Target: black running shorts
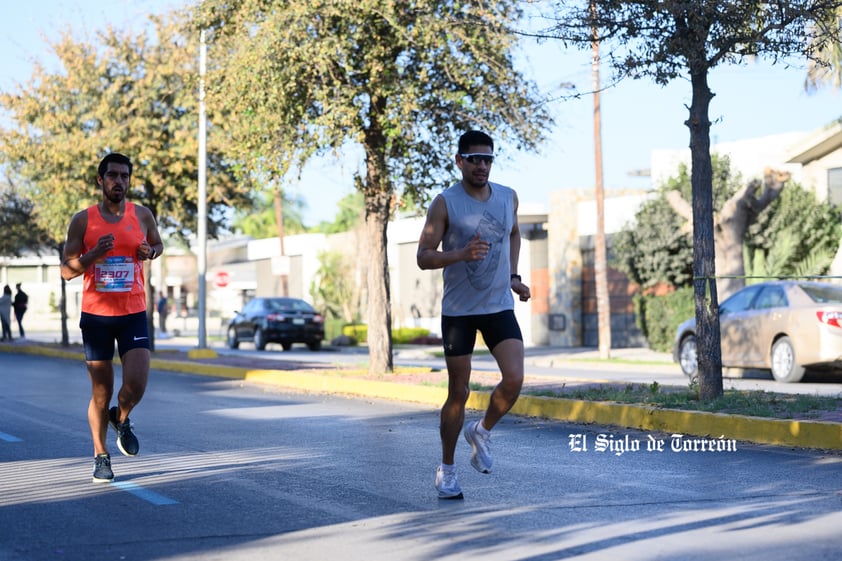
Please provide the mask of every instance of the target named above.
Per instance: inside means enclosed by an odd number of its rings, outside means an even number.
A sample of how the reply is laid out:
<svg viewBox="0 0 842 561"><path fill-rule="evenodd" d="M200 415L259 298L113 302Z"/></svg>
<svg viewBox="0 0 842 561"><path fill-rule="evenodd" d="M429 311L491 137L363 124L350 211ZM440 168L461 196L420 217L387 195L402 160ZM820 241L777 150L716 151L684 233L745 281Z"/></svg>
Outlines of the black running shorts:
<svg viewBox="0 0 842 561"><path fill-rule="evenodd" d="M86 313L81 313L80 324L85 352L86 360L91 361L113 360L114 354L114 345L116 340L118 353L121 357L131 349L140 348L150 349L150 345L146 311L122 316L103 316Z"/></svg>
<svg viewBox="0 0 842 561"><path fill-rule="evenodd" d="M462 316L442 316L442 336L445 356L458 356L472 354L476 343L476 332L480 332L488 349L492 351L497 344L507 339L517 339L522 341L522 334L513 310L507 310L493 314Z"/></svg>

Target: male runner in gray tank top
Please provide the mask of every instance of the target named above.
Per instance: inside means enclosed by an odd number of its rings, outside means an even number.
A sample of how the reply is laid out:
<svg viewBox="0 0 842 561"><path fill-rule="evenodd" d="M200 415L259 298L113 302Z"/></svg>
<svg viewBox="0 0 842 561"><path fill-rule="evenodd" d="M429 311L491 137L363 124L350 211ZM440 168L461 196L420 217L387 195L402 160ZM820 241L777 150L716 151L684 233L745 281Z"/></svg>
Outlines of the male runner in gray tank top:
<svg viewBox="0 0 842 561"><path fill-rule="evenodd" d="M522 283L517 269L521 242L517 219L518 199L513 189L487 181L493 160L493 140L482 131L468 131L460 137L455 161L463 179L435 197L430 207L418 245L417 262L421 269L443 268L442 336L449 381L447 399L441 410L442 461L437 470L435 484L440 499L463 499L454 463L455 448L463 425L471 371L471 361L478 330L497 362L502 378L492 393L489 405L482 419L468 423L464 431L465 438L472 448L471 466L482 473L490 473L492 466L490 450L490 431L515 403L522 387L524 372L524 347L521 331L514 314L513 291L524 302L530 298L530 289Z"/></svg>

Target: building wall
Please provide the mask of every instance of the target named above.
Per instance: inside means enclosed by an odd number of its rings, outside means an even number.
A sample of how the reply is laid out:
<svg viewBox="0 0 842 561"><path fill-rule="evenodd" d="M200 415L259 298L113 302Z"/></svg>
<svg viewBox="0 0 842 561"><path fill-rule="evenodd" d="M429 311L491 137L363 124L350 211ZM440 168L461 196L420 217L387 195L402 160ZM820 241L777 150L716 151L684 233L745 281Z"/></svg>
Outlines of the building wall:
<svg viewBox="0 0 842 561"><path fill-rule="evenodd" d="M607 271L610 316L611 348L623 348L645 346L646 340L636 323L636 316L634 306L634 296L639 293L639 287L628 279L625 274L609 266ZM597 293L596 285L593 236L585 236L583 240L583 259L582 286L583 346L599 347L599 335ZM611 254L611 236L607 236L606 240L609 263Z"/></svg>
<svg viewBox="0 0 842 561"><path fill-rule="evenodd" d="M548 319L549 345L559 347L575 347L582 345L582 287L580 282L583 266L578 223L578 202L591 198L586 191L578 190L552 192L548 217L548 243L547 270L548 300L550 312Z"/></svg>
<svg viewBox="0 0 842 561"><path fill-rule="evenodd" d="M812 161L804 166L802 174L804 186L813 190L819 200L830 200L838 205L842 205L842 194L836 192L832 197L828 190L828 169L837 168L842 168L842 147L822 157Z"/></svg>

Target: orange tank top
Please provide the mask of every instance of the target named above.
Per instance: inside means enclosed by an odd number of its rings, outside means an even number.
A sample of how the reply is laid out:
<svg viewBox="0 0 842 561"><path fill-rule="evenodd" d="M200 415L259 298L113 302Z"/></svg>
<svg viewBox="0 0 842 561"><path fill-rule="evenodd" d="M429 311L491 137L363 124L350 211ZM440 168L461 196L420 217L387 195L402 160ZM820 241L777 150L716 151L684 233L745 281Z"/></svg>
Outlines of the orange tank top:
<svg viewBox="0 0 842 561"><path fill-rule="evenodd" d="M114 249L87 268L84 274L82 305L82 312L104 316L120 316L146 311L146 299L143 263L137 259L137 249L146 236L137 217L135 205L127 200L125 208L125 213L118 223L109 223L102 217L98 204L87 209L88 221L84 237L84 252L95 247L100 237L109 233L114 235Z"/></svg>

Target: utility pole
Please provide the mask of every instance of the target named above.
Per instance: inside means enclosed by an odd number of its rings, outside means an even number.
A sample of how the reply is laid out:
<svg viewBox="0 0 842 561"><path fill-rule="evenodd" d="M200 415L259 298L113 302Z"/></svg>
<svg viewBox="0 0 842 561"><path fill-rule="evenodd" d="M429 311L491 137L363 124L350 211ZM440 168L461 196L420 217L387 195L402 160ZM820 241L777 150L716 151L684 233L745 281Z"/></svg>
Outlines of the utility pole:
<svg viewBox="0 0 842 561"><path fill-rule="evenodd" d="M200 30L200 77L199 88L198 179L198 230L197 234L198 250L198 349L207 349L206 334L206 315L207 287L206 283L207 263L207 198L206 175L207 160L206 155L206 139L207 135L206 126L205 87L207 47L206 43L205 30Z"/></svg>
<svg viewBox="0 0 842 561"><path fill-rule="evenodd" d="M601 107L599 65L600 60L598 31L595 25L593 31L592 56L592 66L594 113L595 177L595 192L597 215L597 229L594 242L594 270L596 290L598 323L598 342L600 359L610 359L611 340L610 309L610 295L608 287L607 270L607 256L605 236L604 213L604 190L601 127ZM596 0L591 0L590 7L592 15L596 20Z"/></svg>

